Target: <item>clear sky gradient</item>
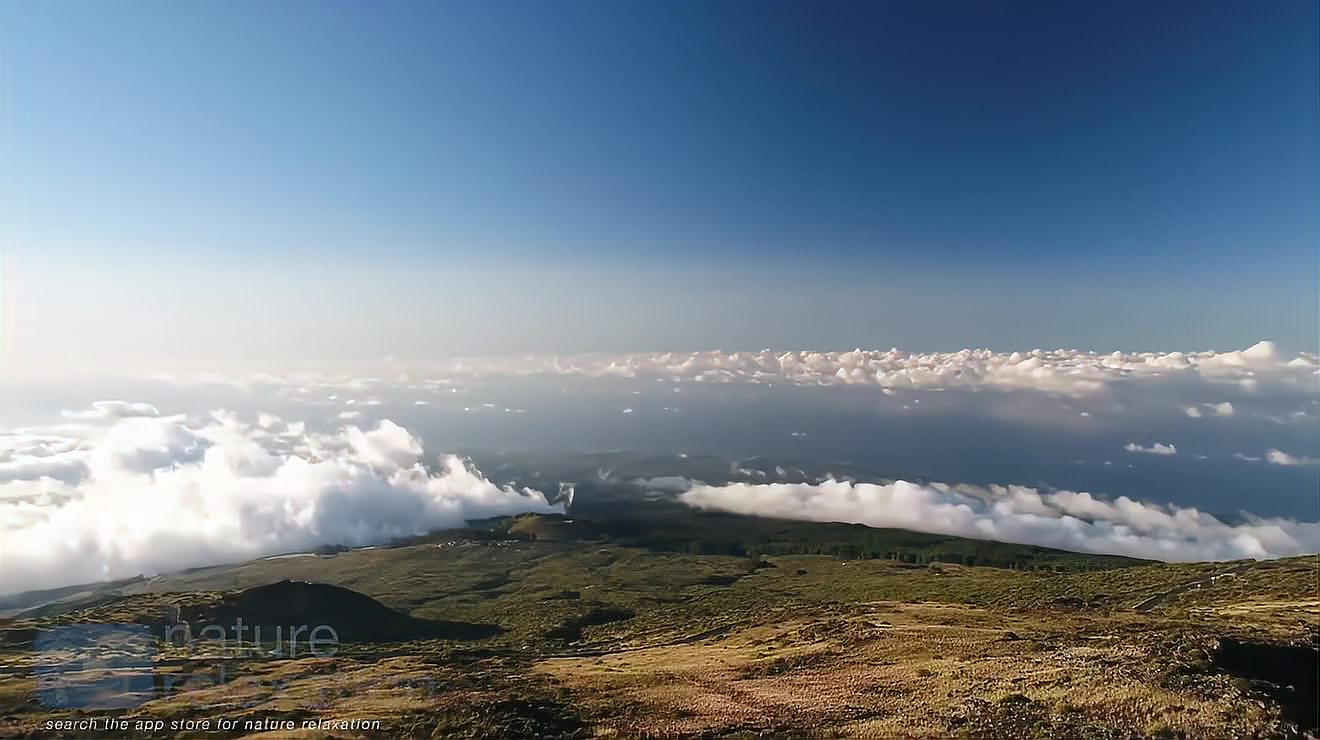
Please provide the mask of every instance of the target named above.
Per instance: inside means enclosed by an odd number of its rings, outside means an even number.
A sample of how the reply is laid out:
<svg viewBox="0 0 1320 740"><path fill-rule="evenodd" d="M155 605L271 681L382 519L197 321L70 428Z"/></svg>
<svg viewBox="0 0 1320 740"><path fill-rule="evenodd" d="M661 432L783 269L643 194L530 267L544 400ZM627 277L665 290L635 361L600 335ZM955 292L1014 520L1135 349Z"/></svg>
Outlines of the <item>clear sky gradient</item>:
<svg viewBox="0 0 1320 740"><path fill-rule="evenodd" d="M899 347L917 350L958 348L1227 349L1269 338L1292 350L1316 350L1320 228L1317 11L1316 2L707 3L7 2L0 4L0 247L6 368L172 357L257 359L543 351Z"/></svg>

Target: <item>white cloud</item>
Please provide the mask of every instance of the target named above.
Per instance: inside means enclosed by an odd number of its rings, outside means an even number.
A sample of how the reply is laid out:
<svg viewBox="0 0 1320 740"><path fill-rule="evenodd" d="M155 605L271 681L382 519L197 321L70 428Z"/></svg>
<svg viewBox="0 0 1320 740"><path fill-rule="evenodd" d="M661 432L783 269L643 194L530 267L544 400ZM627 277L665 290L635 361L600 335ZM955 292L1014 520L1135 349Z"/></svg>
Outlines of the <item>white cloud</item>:
<svg viewBox="0 0 1320 740"><path fill-rule="evenodd" d="M920 485L903 481L883 485L830 480L819 484L733 484L722 486L695 484L679 498L692 507L795 520L844 522L1052 547L1076 551L1113 554L1170 561L1193 561L1283 557L1320 551L1320 523L1254 518L1234 527L1196 509L1158 506L1121 497L1112 500L1072 491L1045 492L1021 486Z"/></svg>
<svg viewBox="0 0 1320 740"><path fill-rule="evenodd" d="M1295 456L1278 449L1272 448L1265 451L1262 456L1248 454L1240 452L1233 453L1232 458L1248 462L1259 462L1263 461L1269 464L1283 466L1299 466L1320 465L1320 459L1303 456Z"/></svg>
<svg viewBox="0 0 1320 740"><path fill-rule="evenodd" d="M76 425L59 429L41 430L24 429L0 434L0 484L21 480L35 480L45 477L73 484L82 479L86 472L87 447L84 441L76 435L76 431L85 427Z"/></svg>
<svg viewBox="0 0 1320 740"><path fill-rule="evenodd" d="M1262 341L1247 349L1226 352L1100 353L1063 349L1003 353L984 349L966 349L955 352L913 353L896 350L722 352L718 351L466 358L422 364L410 369L409 377L426 377L424 384L456 383L482 376L566 375L633 378L699 382L785 382L809 385L873 385L885 388L975 388L1028 389L1071 395L1098 394L1113 384L1146 381L1184 381L1235 385L1254 392L1270 386L1296 390L1303 383L1314 383L1320 368L1320 356L1308 353L1286 358L1272 342ZM268 383L303 389L310 388L359 391L380 389L383 381L346 372L337 377L297 372L282 377L268 374L230 381L237 385ZM1231 404L1204 404L1217 414L1231 413Z"/></svg>
<svg viewBox="0 0 1320 740"><path fill-rule="evenodd" d="M1189 417L1198 418L1204 416L1200 408L1205 408L1208 413L1217 416L1233 416L1235 413L1235 408L1231 402L1222 402L1218 403L1202 403L1200 407L1194 406L1185 407L1185 412Z"/></svg>
<svg viewBox="0 0 1320 740"><path fill-rule="evenodd" d="M1297 457L1289 454L1278 449L1268 449L1265 454L1265 461L1275 465L1290 466L1313 465L1320 464L1320 460L1308 457Z"/></svg>
<svg viewBox="0 0 1320 740"><path fill-rule="evenodd" d="M1074 350L1034 350L1027 352L998 353L978 348L946 353L914 353L858 349L846 352L695 352L536 358L523 358L519 363L466 361L466 368L489 372L578 374L592 376L649 377L710 382L775 381L827 385L877 385L888 388L994 387L1038 390L1078 395L1102 391L1109 383L1145 379L1172 379L1209 381L1290 383L1316 377L1320 359L1309 353L1285 359L1273 343L1263 341L1246 350L1226 352L1119 353L1100 354Z"/></svg>
<svg viewBox="0 0 1320 740"><path fill-rule="evenodd" d="M135 417L154 417L159 415L159 411L152 405L143 403L134 403L122 401L97 401L92 404L90 409L75 411L66 410L62 412L63 417L80 420L100 420Z"/></svg>
<svg viewBox="0 0 1320 740"><path fill-rule="evenodd" d="M681 476L659 476L646 479L637 479L632 482L635 484L653 490L676 493L684 491L691 487L693 481Z"/></svg>
<svg viewBox="0 0 1320 740"><path fill-rule="evenodd" d="M0 440L0 593L163 572L314 548L323 544L366 545L461 524L467 519L526 511L552 511L540 492L497 487L454 457L444 458L439 473L425 468L422 444L405 429L387 420L371 430L350 426L332 434L308 434L303 426L263 413L256 425L246 425L230 414L218 412L210 418L97 416L104 423L58 433L31 430L11 432ZM51 474L75 470L59 480Z"/></svg>
<svg viewBox="0 0 1320 740"><path fill-rule="evenodd" d="M1124 449L1130 452L1148 454L1167 456L1177 454L1177 449L1172 443L1166 444L1157 442L1148 447L1144 447L1135 443L1129 443L1124 446Z"/></svg>

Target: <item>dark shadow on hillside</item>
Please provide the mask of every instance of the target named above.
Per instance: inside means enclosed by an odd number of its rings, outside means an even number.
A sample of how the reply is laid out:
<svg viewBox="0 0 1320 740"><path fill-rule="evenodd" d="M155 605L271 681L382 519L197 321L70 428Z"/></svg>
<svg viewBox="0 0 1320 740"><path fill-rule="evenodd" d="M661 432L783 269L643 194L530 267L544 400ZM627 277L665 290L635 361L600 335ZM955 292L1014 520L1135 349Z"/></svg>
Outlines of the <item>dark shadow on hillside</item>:
<svg viewBox="0 0 1320 740"><path fill-rule="evenodd" d="M1317 712L1317 692L1320 687L1320 653L1316 646L1320 643L1320 635L1316 635L1312 645L1285 645L1244 641L1231 638L1222 638L1212 658L1215 665L1226 672L1253 682L1253 687L1263 692L1279 703L1286 719L1296 724L1299 731L1314 736L1320 733L1320 719Z"/></svg>
<svg viewBox="0 0 1320 740"><path fill-rule="evenodd" d="M210 623L230 631L239 618L245 626L261 627L264 635L274 635L277 627L283 627L286 634L291 627L327 625L333 628L340 642L379 642L430 639L475 640L489 638L503 631L498 625L452 621L419 619L391 609L370 597L352 590L327 584L286 580L225 595L215 603L180 607L180 619L189 623L195 636Z"/></svg>

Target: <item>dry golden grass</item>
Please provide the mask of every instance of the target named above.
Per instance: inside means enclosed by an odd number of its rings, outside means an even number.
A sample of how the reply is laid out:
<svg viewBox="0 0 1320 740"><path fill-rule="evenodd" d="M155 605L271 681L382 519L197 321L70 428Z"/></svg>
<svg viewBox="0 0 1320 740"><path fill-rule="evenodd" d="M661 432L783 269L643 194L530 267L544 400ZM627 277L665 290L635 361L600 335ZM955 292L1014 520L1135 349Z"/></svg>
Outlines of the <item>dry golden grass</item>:
<svg viewBox="0 0 1320 740"><path fill-rule="evenodd" d="M1298 643L1320 630L1320 559L1312 557L1257 564L1152 565L1108 571L1060 573L798 555L770 557L774 568L748 558L667 553L602 544L518 543L506 545L418 546L335 556L264 561L161 579L144 585L150 591L60 616L19 620L4 626L14 640L0 640L0 737L40 736L43 721L77 715L38 702L33 676L38 655L18 638L48 624L150 622L180 604L215 598L229 580L246 585L289 576L340 582L417 616L499 623L507 632L480 642L417 641L394 644L346 644L334 658L216 659L205 643L183 651L161 646L152 671L162 678L195 677L141 706L117 712L125 717L262 719L379 718L386 737L664 736L774 733L874 737L906 736L1103 737L1181 734L1192 737L1280 734L1280 708L1246 682L1214 668L1209 652L1218 637ZM252 733L252 737L352 737L355 733L298 730ZM599 624L584 617L605 607L630 616ZM585 626L570 638L554 636L571 619ZM223 685L205 678L219 664L228 670ZM96 649L111 656L125 646L112 642ZM1144 614L1132 606L1153 599L1158 604Z"/></svg>
<svg viewBox="0 0 1320 740"><path fill-rule="evenodd" d="M1277 726L1278 714L1246 696L1225 676L1207 676L1193 685L1175 688L1164 685L1161 658L1124 617L1115 620L1004 612L960 605L875 603L844 610L827 617L758 625L704 641L590 657L548 659L535 668L565 683L583 703L599 734L608 736L718 734L741 731L801 731L852 736L1045 735L1131 735L1164 730L1196 736L1256 733Z"/></svg>

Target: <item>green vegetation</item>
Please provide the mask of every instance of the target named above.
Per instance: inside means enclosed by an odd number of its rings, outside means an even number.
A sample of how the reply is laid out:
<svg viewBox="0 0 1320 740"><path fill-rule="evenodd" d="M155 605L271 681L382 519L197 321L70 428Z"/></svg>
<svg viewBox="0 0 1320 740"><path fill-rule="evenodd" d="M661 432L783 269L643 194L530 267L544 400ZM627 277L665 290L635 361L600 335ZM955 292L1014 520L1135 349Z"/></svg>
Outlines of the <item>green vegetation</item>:
<svg viewBox="0 0 1320 740"><path fill-rule="evenodd" d="M159 623L170 614L220 619L263 614L271 623L342 622L348 640L332 658L226 658L223 684L196 678L209 659L166 649L153 671L170 691L120 715L184 719L219 713L250 719L365 716L384 722L386 736L636 735L822 734L851 735L1178 736L1280 734L1297 722L1290 693L1224 669L1217 646L1232 638L1250 660L1252 645L1306 646L1320 627L1320 557L1261 563L1161 564L846 525L796 523L697 513L684 518L660 504L655 517L524 516L498 519L388 547L279 557L116 584L101 594L80 589L68 604L50 603L0 625L0 735L40 735L41 721L78 715L39 704L34 694L33 635L56 624ZM284 587L284 579L324 583L361 593Z"/></svg>
<svg viewBox="0 0 1320 740"><path fill-rule="evenodd" d="M550 515L525 515L486 522L491 533L535 541L600 541L667 552L682 552L701 555L729 555L756 558L762 555L825 555L838 558L894 560L910 564L945 563L1026 570L1072 571L1116 568L1149 562L1116 556L1077 553L1041 547L851 524L806 522L756 518L716 512L697 512L668 501L649 501L644 512L592 519Z"/></svg>

